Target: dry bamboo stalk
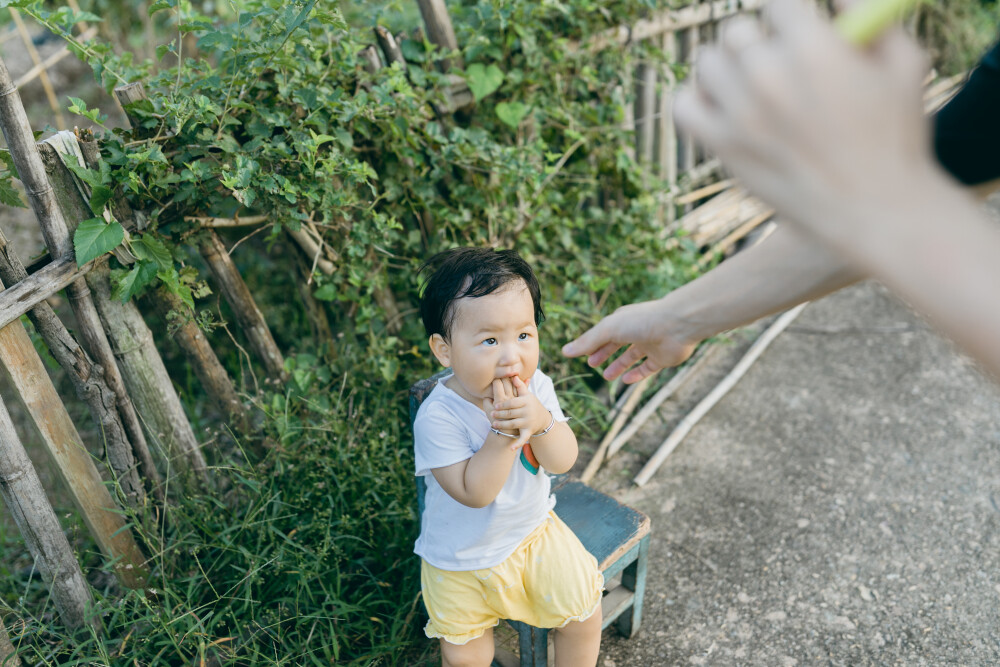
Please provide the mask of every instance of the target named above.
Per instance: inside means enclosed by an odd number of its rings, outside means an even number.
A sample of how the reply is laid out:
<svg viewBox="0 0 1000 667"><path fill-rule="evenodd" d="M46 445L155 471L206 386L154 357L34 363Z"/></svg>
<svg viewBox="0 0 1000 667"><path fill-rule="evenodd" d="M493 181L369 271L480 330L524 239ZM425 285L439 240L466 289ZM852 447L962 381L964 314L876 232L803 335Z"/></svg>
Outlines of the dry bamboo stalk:
<svg viewBox="0 0 1000 667"><path fill-rule="evenodd" d="M65 121L54 89L46 69L42 67L38 75L52 110L55 114L57 129L65 129ZM41 67L42 63L40 56L33 43L32 38L18 11L12 7L8 9L21 35L22 41L35 67Z"/></svg>
<svg viewBox="0 0 1000 667"><path fill-rule="evenodd" d="M115 562L115 570L125 585L131 588L142 588L145 583L144 557L119 512L56 391L24 327L17 321L0 330L0 359L37 427L47 451L95 541L108 559Z"/></svg>
<svg viewBox="0 0 1000 667"><path fill-rule="evenodd" d="M376 40L383 54L386 63L389 67L394 63L399 63L405 67L405 61L400 48L395 39L389 30L382 26L376 26L374 29Z"/></svg>
<svg viewBox="0 0 1000 667"><path fill-rule="evenodd" d="M670 31L679 31L725 18L738 13L745 13L759 9L764 5L765 0L742 0L738 5L730 0L713 0L715 1L691 4L682 8L660 11L645 19L640 19L630 26L618 26L581 41L570 41L566 47L570 52L583 50L594 52L614 46L620 46L654 37Z"/></svg>
<svg viewBox="0 0 1000 667"><path fill-rule="evenodd" d="M700 24L695 24L685 30L687 45L685 59L690 68L690 76L694 77L700 37ZM680 172L688 172L697 164L696 147L695 143L690 137L686 137L682 147L680 162Z"/></svg>
<svg viewBox="0 0 1000 667"><path fill-rule="evenodd" d="M302 250L309 259L311 265L319 268L325 275L332 275L335 270L333 263L323 257L323 252L319 245L311 238L304 228L296 230L287 227L287 232ZM311 283L311 272L306 284Z"/></svg>
<svg viewBox="0 0 1000 667"><path fill-rule="evenodd" d="M774 214L774 209L769 209L745 222L715 245L704 255L698 260L698 268L702 269L710 263L715 255L719 254L723 254L732 246L760 225L770 219Z"/></svg>
<svg viewBox="0 0 1000 667"><path fill-rule="evenodd" d="M38 77L43 71L44 73L72 53L67 45L62 47L40 63L35 65L30 69L15 80L14 84L19 90ZM97 27L91 27L78 37L79 41L86 42L93 38L97 33Z"/></svg>
<svg viewBox="0 0 1000 667"><path fill-rule="evenodd" d="M676 198L677 204L685 204L692 203L700 199L706 198L716 194L719 192L728 188L735 184L734 179L727 179L702 187L684 194Z"/></svg>
<svg viewBox="0 0 1000 667"><path fill-rule="evenodd" d="M222 294L228 302L239 325L256 354L263 364L268 375L275 380L283 381L286 375L283 356L275 342L269 328L244 281L221 240L215 232L210 230L205 236L200 246L200 250Z"/></svg>
<svg viewBox="0 0 1000 667"><path fill-rule="evenodd" d="M382 64L377 49L372 45L368 45L359 52L358 56L365 70L370 73L373 74L382 68Z"/></svg>
<svg viewBox="0 0 1000 667"><path fill-rule="evenodd" d="M452 53L458 50L458 44L449 14L444 0L417 0L426 29L428 38L430 42ZM447 72L453 66L464 68L461 56L456 56L440 60L437 64L442 71Z"/></svg>
<svg viewBox="0 0 1000 667"><path fill-rule="evenodd" d="M86 276L101 320L103 322L129 398L148 429L180 466L191 472L199 483L206 487L210 486L205 458L155 345L152 334L133 302L123 303L111 297L109 271L106 265L99 265Z"/></svg>
<svg viewBox="0 0 1000 667"><path fill-rule="evenodd" d="M681 421L656 452L640 471L634 480L637 485L644 486L673 450L682 442L684 438L698 422L742 377L754 362L773 341L802 311L809 304L806 302L795 307L781 315L758 339L723 381L718 385Z"/></svg>
<svg viewBox="0 0 1000 667"><path fill-rule="evenodd" d="M709 344L699 350L693 358L672 377L670 381L657 391L635 416L625 429L609 444L606 459L608 460L624 447L627 443L666 400L680 389L690 380L697 376L718 353L722 346Z"/></svg>
<svg viewBox="0 0 1000 667"><path fill-rule="evenodd" d="M172 337L177 343L184 353L204 389L226 416L230 424L240 432L247 433L249 428L248 415L231 379L229 374L221 363L202 331L193 318L188 317L176 330ZM177 295L161 287L156 292L153 299L154 304L164 318L172 311L183 317L189 310Z"/></svg>
<svg viewBox="0 0 1000 667"><path fill-rule="evenodd" d="M33 467L15 430L5 405L0 400L0 495L9 509L48 587L53 601L64 623L71 628L81 627L86 622L99 623L99 617L86 618L86 611L93 603L88 586L78 563ZM3 329L0 334L20 325L16 324Z"/></svg>
<svg viewBox="0 0 1000 667"><path fill-rule="evenodd" d="M0 664L4 667L21 667L21 662L15 653L15 649L11 643L9 635L3 621L3 617L0 617Z"/></svg>
<svg viewBox="0 0 1000 667"><path fill-rule="evenodd" d="M153 462L143 432L126 393L103 326L85 278L80 278L67 285L67 293L78 324L78 331L84 346L101 368L100 373L81 374L77 364L89 367L94 364L86 354L79 360L74 353L72 367L65 367L81 393L85 377L92 378L86 383L109 387L115 398L113 403L118 419L113 420L94 403L91 412L100 424L107 420L105 435L105 452L127 495L137 507L145 503L145 493L135 465L136 458L154 489L159 489L161 480ZM51 220L40 219L43 229L52 228L51 234L57 234L65 226L67 237L79 221L92 215L74 177L64 165L60 156L52 144L44 142L37 147L64 222L53 226ZM59 341L59 328L52 322L53 331L50 335ZM121 435L113 422L117 421L125 430Z"/></svg>
<svg viewBox="0 0 1000 667"><path fill-rule="evenodd" d="M197 216L185 216L184 220L198 223L200 226L210 228L219 228L249 226L264 224L269 221L270 217L266 215L249 216L232 218L221 218Z"/></svg>
<svg viewBox="0 0 1000 667"><path fill-rule="evenodd" d="M617 415L608 431L603 438L593 456L580 476L580 482L589 483L599 469L605 458L605 453L609 444L617 435L639 402L651 378L647 377L632 385L630 396L621 410Z"/></svg>
<svg viewBox="0 0 1000 667"><path fill-rule="evenodd" d="M648 173L653 161L656 118L656 69L652 64L644 62L636 66L637 91L635 103L635 120L636 152L638 160L644 167L644 174Z"/></svg>
<svg viewBox="0 0 1000 667"><path fill-rule="evenodd" d="M665 78L659 100L659 125L658 160L660 177L666 182L669 192L673 192L677 182L677 134L673 114L673 93L676 83L672 68L668 65L665 69ZM674 32L668 31L663 34L661 44L662 51L671 57L671 66L676 59L676 37ZM669 210L672 215L674 208L674 202L669 202Z"/></svg>
<svg viewBox="0 0 1000 667"><path fill-rule="evenodd" d="M95 260L81 268L77 266L74 258L64 258L51 263L0 293L0 327L6 326L54 294L62 290L69 284L89 271ZM8 282L13 282L8 279L3 279Z"/></svg>

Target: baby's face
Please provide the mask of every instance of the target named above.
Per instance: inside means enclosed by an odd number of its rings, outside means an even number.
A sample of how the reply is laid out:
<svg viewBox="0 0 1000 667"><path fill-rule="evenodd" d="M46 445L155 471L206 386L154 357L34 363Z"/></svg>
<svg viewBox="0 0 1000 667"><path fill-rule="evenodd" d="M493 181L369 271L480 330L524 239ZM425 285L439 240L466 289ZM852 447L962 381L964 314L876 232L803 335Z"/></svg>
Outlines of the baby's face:
<svg viewBox="0 0 1000 667"><path fill-rule="evenodd" d="M482 406L482 398L493 397L492 384L494 379L517 375L527 384L537 368L539 353L538 331L535 323L533 302L525 284L519 280L494 293L481 297L460 299L455 304L456 310L448 346L449 359L445 365L451 366L455 375L449 386L465 398L478 405Z"/></svg>

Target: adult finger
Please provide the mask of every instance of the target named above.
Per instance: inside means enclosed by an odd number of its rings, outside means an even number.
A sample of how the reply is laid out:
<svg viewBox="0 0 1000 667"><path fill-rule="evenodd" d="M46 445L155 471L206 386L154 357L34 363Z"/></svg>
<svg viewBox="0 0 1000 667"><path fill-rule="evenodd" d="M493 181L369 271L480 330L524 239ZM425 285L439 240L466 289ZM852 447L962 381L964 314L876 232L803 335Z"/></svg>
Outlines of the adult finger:
<svg viewBox="0 0 1000 667"><path fill-rule="evenodd" d="M563 354L568 357L575 357L592 354L603 347L612 342L608 330L606 319L600 321L575 339L564 345L562 349Z"/></svg>
<svg viewBox="0 0 1000 667"><path fill-rule="evenodd" d="M662 370L662 367L648 359L646 359L641 365L628 371L622 379L625 384L633 384L653 375Z"/></svg>
<svg viewBox="0 0 1000 667"><path fill-rule="evenodd" d="M614 380L646 356L637 346L632 345L621 355L617 358L607 367L603 373L603 377L608 380Z"/></svg>

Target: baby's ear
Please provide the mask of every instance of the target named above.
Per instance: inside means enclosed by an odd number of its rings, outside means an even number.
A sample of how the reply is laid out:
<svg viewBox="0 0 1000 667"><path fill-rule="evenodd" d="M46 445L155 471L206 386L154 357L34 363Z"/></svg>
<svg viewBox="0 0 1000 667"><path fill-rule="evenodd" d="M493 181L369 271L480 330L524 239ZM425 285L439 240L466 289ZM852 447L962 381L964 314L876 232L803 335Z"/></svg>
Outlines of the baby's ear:
<svg viewBox="0 0 1000 667"><path fill-rule="evenodd" d="M451 367L450 358L450 346L446 340L440 334L436 333L430 336L429 341L429 345L432 352L442 366L447 367Z"/></svg>

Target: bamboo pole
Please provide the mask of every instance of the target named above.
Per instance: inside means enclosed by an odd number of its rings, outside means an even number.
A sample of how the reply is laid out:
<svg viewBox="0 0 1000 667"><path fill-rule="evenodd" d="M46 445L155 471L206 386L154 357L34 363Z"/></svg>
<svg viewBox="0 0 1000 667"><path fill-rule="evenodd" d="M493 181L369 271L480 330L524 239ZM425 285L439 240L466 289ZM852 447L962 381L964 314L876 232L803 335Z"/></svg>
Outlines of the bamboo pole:
<svg viewBox="0 0 1000 667"><path fill-rule="evenodd" d="M283 356L277 345L263 316L224 245L214 230L207 230L200 246L200 250L222 294L229 304L240 328L246 336L252 348L262 362L268 375L275 380L283 382L286 376Z"/></svg>
<svg viewBox="0 0 1000 667"><path fill-rule="evenodd" d="M87 617L87 611L94 603L83 574L44 490L16 432L4 403L0 400L0 495L9 509L50 592L53 601L65 625L71 628L81 627L85 622L100 623L98 616ZM0 337L12 327L8 326L0 332Z"/></svg>
<svg viewBox="0 0 1000 667"><path fill-rule="evenodd" d="M383 54L386 63L389 67L394 63L399 63L405 67L405 60L402 54L401 50L391 32L386 28L382 26L376 26L374 29L376 40Z"/></svg>
<svg viewBox="0 0 1000 667"><path fill-rule="evenodd" d="M206 392L213 400L234 427L241 432L249 432L248 416L229 375L194 319L188 316L190 310L177 295L164 288L160 288L150 292L149 299L165 320L170 311L185 319L171 338L178 344ZM129 105L147 99L141 82L116 87L114 92L134 130L138 127L138 119L130 110ZM267 216L253 216L263 222ZM88 147L89 153L93 147Z"/></svg>
<svg viewBox="0 0 1000 667"><path fill-rule="evenodd" d="M746 236L760 225L770 219L774 214L774 209L769 209L743 223L717 243L711 247L710 251L703 255L698 261L697 265L700 271L713 260L715 255L723 254L731 247Z"/></svg>
<svg viewBox="0 0 1000 667"><path fill-rule="evenodd" d="M637 66L636 71L637 87L635 105L635 118L636 152L638 161L643 165L643 172L647 177L652 168L656 122L656 69L651 63L643 62Z"/></svg>
<svg viewBox="0 0 1000 667"><path fill-rule="evenodd" d="M430 42L452 53L458 50L458 44L450 17L444 0L417 0L426 29L427 35ZM460 56L455 55L451 57L439 60L437 64L442 71L447 72L454 66L463 69L464 65Z"/></svg>
<svg viewBox="0 0 1000 667"><path fill-rule="evenodd" d="M0 293L0 327L6 326L28 312L40 303L63 289L70 283L86 274L97 260L92 261L83 267L78 267L74 258L63 258L49 264ZM3 279L8 282L14 282L7 278Z"/></svg>
<svg viewBox="0 0 1000 667"><path fill-rule="evenodd" d="M690 77L696 76L694 70L698 52L700 37L700 23L691 26L685 30L686 42L686 47L685 60L689 67ZM682 144L680 162L680 172L686 172L696 166L696 146L694 142L690 137L686 137Z"/></svg>
<svg viewBox="0 0 1000 667"><path fill-rule="evenodd" d="M42 61L38 52L34 45L30 34L17 9L11 7L10 12L20 34L25 48L35 67L40 68L39 77L50 105L56 117L56 127L61 130L65 128L65 121L56 95L47 71L42 65Z"/></svg>
<svg viewBox="0 0 1000 667"><path fill-rule="evenodd" d="M639 472L633 481L639 486L645 485L670 454L705 414L732 388L773 341L802 311L809 304L806 302L795 307L781 315L755 342L747 353L720 384L715 387L678 425Z"/></svg>
<svg viewBox="0 0 1000 667"><path fill-rule="evenodd" d="M674 375L671 380L657 391L635 416L623 431L609 444L606 459L610 460L639 430L667 399L683 387L688 381L697 376L718 353L722 347L718 345L711 344L705 346L697 352L694 358Z"/></svg>
<svg viewBox="0 0 1000 667"><path fill-rule="evenodd" d="M704 187L696 189L676 198L676 203L681 204L688 204L714 195L734 185L735 179L725 179Z"/></svg>
<svg viewBox="0 0 1000 667"><path fill-rule="evenodd" d="M160 356L156 349L152 334L133 302L122 303L111 297L109 269L105 265L99 265L87 275L87 282L92 291L100 318L104 324L114 357L117 361L128 395L148 429L165 448L171 459L192 474L203 487L210 488L210 483L205 458Z"/></svg>
<svg viewBox="0 0 1000 667"><path fill-rule="evenodd" d="M665 69L665 75L659 101L657 160L660 178L666 183L669 193L673 193L677 185L677 134L673 114L673 91L676 86L676 80L671 66L676 62L676 36L674 32L668 31L663 33L661 44L662 51L669 56L671 61ZM666 223L672 222L675 208L674 202L668 202L667 217Z"/></svg>
<svg viewBox="0 0 1000 667"><path fill-rule="evenodd" d="M606 451L609 444L617 435L637 405L650 381L650 377L646 377L638 383L632 385L628 399L616 416L610 428L603 438L590 461L580 476L580 482L589 483L600 467L604 460Z"/></svg>
<svg viewBox="0 0 1000 667"><path fill-rule="evenodd" d="M100 477L22 325L16 321L0 331L4 342L0 344L0 357L36 423L45 443L95 539L109 558L117 562L116 568L126 585L134 587L142 586L145 574L140 572L144 559L129 531L122 530L123 522ZM33 210L40 223L50 251L55 258L62 258L73 252L66 225L47 178L22 105L5 64L0 57L0 125Z"/></svg>
<svg viewBox="0 0 1000 667"><path fill-rule="evenodd" d="M21 662L16 654L3 620L2 616L0 616L0 664L4 667L21 667Z"/></svg>
<svg viewBox="0 0 1000 667"><path fill-rule="evenodd" d="M32 81L39 77L42 72L46 72L72 53L68 45L64 45L58 50L17 78L14 83L19 90ZM97 27L91 27L77 38L83 42L90 41L97 33Z"/></svg>

